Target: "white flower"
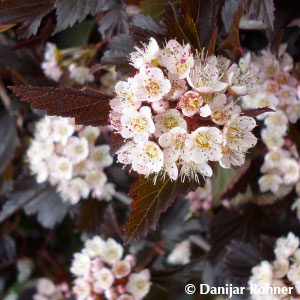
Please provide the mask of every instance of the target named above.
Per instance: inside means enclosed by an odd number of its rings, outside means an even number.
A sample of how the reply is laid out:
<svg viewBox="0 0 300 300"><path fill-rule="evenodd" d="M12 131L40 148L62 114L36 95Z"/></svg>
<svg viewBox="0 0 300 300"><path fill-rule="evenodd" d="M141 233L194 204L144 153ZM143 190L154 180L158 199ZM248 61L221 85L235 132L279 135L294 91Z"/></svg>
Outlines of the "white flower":
<svg viewBox="0 0 300 300"><path fill-rule="evenodd" d="M209 105L209 106L211 110L211 117L212 121L219 125L223 125L227 123L233 116L238 115L239 115L240 111L240 107L232 103L227 103L227 98L225 94L218 94L213 100Z"/></svg>
<svg viewBox="0 0 300 300"><path fill-rule="evenodd" d="M76 164L84 160L88 157L89 153L89 149L88 142L86 138L80 138L73 136L71 137L70 137L66 146L64 149L64 154L69 158L72 163Z"/></svg>
<svg viewBox="0 0 300 300"><path fill-rule="evenodd" d="M297 121L300 117L300 100L296 100L292 105L289 105L286 111L288 118L291 123L296 123Z"/></svg>
<svg viewBox="0 0 300 300"><path fill-rule="evenodd" d="M281 85L280 90L277 95L278 98L279 106L289 105L288 106L295 104L296 99L297 95L297 91L295 88L288 86L282 86Z"/></svg>
<svg viewBox="0 0 300 300"><path fill-rule="evenodd" d="M185 141L188 135L186 129L185 129L181 127L175 127L170 130L170 131L163 134L159 137L158 141L160 145L164 148L170 148L171 153L169 154L171 155L170 159L174 161L177 161L181 153L181 151L184 147L185 145Z"/></svg>
<svg viewBox="0 0 300 300"><path fill-rule="evenodd" d="M57 58L57 54L59 51L56 47L56 45L48 42L46 45L46 49L45 53L44 58L45 59L41 66L46 76L55 81L59 81L59 80L63 73L58 64Z"/></svg>
<svg viewBox="0 0 300 300"><path fill-rule="evenodd" d="M242 72L240 68L235 64L232 64L228 70L227 73L228 89L230 93L236 96L243 96L247 94L252 94L256 91L258 87L257 79L248 69L246 72Z"/></svg>
<svg viewBox="0 0 300 300"><path fill-rule="evenodd" d="M227 87L227 83L220 81L220 75L218 70L216 66L212 64L203 63L199 62L201 63L196 63L194 67L190 72L187 78L189 84L192 88L201 93L220 93L225 91Z"/></svg>
<svg viewBox="0 0 300 300"><path fill-rule="evenodd" d="M286 184L295 184L299 178L299 163L294 159L290 158L286 158L282 160L281 170L283 171L283 182Z"/></svg>
<svg viewBox="0 0 300 300"><path fill-rule="evenodd" d="M185 80L184 79L180 79L179 76L170 72L168 72L168 78L170 81L171 85L171 89L170 91L165 97L171 100L176 100L187 91L187 85Z"/></svg>
<svg viewBox="0 0 300 300"><path fill-rule="evenodd" d="M231 166L231 165L235 167L241 166L244 164L245 160L245 153L234 150L227 146L222 146L222 156L220 160L219 161L220 166L224 168L230 168Z"/></svg>
<svg viewBox="0 0 300 300"><path fill-rule="evenodd" d="M81 130L80 130L78 134L80 138L85 138L87 139L89 143L94 143L100 134L101 132L99 128L100 127L86 126Z"/></svg>
<svg viewBox="0 0 300 300"><path fill-rule="evenodd" d="M269 94L273 94L276 95L278 93L279 87L278 83L274 80L267 79L269 80L264 81L260 89L262 91L265 93Z"/></svg>
<svg viewBox="0 0 300 300"><path fill-rule="evenodd" d="M91 291L91 286L89 282L81 278L77 278L79 279L74 280L74 285L72 289L73 293L76 295L76 299L79 300L86 300L89 295L90 295Z"/></svg>
<svg viewBox="0 0 300 300"><path fill-rule="evenodd" d="M79 276L86 277L89 273L90 271L91 261L88 255L87 254L79 253L74 253L72 264L70 270L75 276Z"/></svg>
<svg viewBox="0 0 300 300"><path fill-rule="evenodd" d="M103 261L111 265L112 264L116 261L120 260L122 258L124 249L123 249L122 245L121 245L111 238L107 239L105 246L102 253L101 254Z"/></svg>
<svg viewBox="0 0 300 300"><path fill-rule="evenodd" d="M210 166L206 163L196 163L192 161L187 159L188 160L182 160L182 165L180 170L180 174L179 174L183 182L184 180L185 182L185 178L191 179L197 181L199 184L198 172L203 177L211 177L213 173L213 172Z"/></svg>
<svg viewBox="0 0 300 300"><path fill-rule="evenodd" d="M97 286L97 288L102 288L100 289L106 290L110 288L113 285L114 281L114 276L111 271L107 268L101 268L95 275L96 283L95 281L95 286Z"/></svg>
<svg viewBox="0 0 300 300"><path fill-rule="evenodd" d="M115 86L115 91L117 95L118 96L110 101L110 106L115 110L122 112L122 111L126 112L126 109L133 108L138 109L141 105L141 101L137 99L136 98L134 94L134 88L133 90L134 82L134 78L133 78L128 77L127 81L119 81Z"/></svg>
<svg viewBox="0 0 300 300"><path fill-rule="evenodd" d="M134 273L129 276L129 280L126 286L128 292L129 292L133 295L135 299L139 300L146 296L150 290L151 285L150 278L150 273L148 269L144 269L144 270L138 273Z"/></svg>
<svg viewBox="0 0 300 300"><path fill-rule="evenodd" d="M127 276L131 271L131 266L129 262L125 260L120 260L122 261L117 261L113 263L112 270L113 273L117 279L119 279Z"/></svg>
<svg viewBox="0 0 300 300"><path fill-rule="evenodd" d="M100 146L96 146L91 150L90 155L90 162L93 167L100 168L104 168L109 166L113 163L113 159L110 155L110 147L107 145L98 145Z"/></svg>
<svg viewBox="0 0 300 300"><path fill-rule="evenodd" d="M259 286L270 286L272 281L273 269L271 264L267 261L262 261L260 264L252 268L252 276L249 278L248 285L255 284Z"/></svg>
<svg viewBox="0 0 300 300"><path fill-rule="evenodd" d="M146 176L152 173L157 173L162 169L163 163L163 153L159 146L154 142L148 141L148 142L137 144L135 151L132 154L132 169L136 171L141 174L146 175Z"/></svg>
<svg viewBox="0 0 300 300"><path fill-rule="evenodd" d="M104 172L99 172L99 170L94 170L96 171L91 171L86 175L85 179L87 183L91 189L103 188L105 183L107 182L107 177Z"/></svg>
<svg viewBox="0 0 300 300"><path fill-rule="evenodd" d="M188 149L187 154L191 160L198 164L205 163L208 161L217 161L221 158L222 154L221 146L222 140L222 132L218 128L214 127L200 127L190 134L187 139L185 143Z"/></svg>
<svg viewBox="0 0 300 300"><path fill-rule="evenodd" d="M179 80L187 77L190 71L194 64L194 61L189 44L187 44L183 47L175 40L169 40L165 48L160 51L158 61L160 65L166 67L168 71L179 76Z"/></svg>
<svg viewBox="0 0 300 300"><path fill-rule="evenodd" d="M292 232L290 232L287 237L282 237L276 240L276 245L274 250L275 256L276 254L277 259L281 259L288 258L292 255L299 246L299 238L295 236Z"/></svg>
<svg viewBox="0 0 300 300"><path fill-rule="evenodd" d="M70 78L82 85L87 82L91 82L94 81L94 77L93 74L90 73L90 69L88 67L82 66L76 66L75 62L74 64L73 62L69 67L68 69L70 74Z"/></svg>
<svg viewBox="0 0 300 300"><path fill-rule="evenodd" d="M54 145L52 141L33 139L35 140L32 140L31 144L27 152L27 155L31 163L32 162L39 162L43 159L50 157L53 154L54 150Z"/></svg>
<svg viewBox="0 0 300 300"><path fill-rule="evenodd" d="M269 190L275 193L277 192L280 186L281 183L282 185L282 180L280 176L276 174L269 173L260 177L258 182L261 192L265 192Z"/></svg>
<svg viewBox="0 0 300 300"><path fill-rule="evenodd" d="M61 143L62 145L66 145L67 142L70 136L74 133L75 129L76 128L72 125L70 123L68 118L56 117L58 118L53 119L52 123L53 133L52 135L53 141Z"/></svg>
<svg viewBox="0 0 300 300"><path fill-rule="evenodd" d="M278 168L282 166L282 161L283 159L288 157L289 156L289 152L279 148L279 149L272 150L267 153L264 157L264 163L261 168L261 172L266 172L273 169L274 168Z"/></svg>
<svg viewBox="0 0 300 300"><path fill-rule="evenodd" d="M49 171L46 163L42 161L35 161L35 160L30 162L30 169L33 174L35 174L36 180L37 183L41 183L46 181L47 180L49 175Z"/></svg>
<svg viewBox="0 0 300 300"><path fill-rule="evenodd" d="M274 150L272 149L277 149L282 147L284 143L284 139L283 139L282 135L278 134L279 133L273 130L263 129L261 132L261 136L263 141L269 149Z"/></svg>
<svg viewBox="0 0 300 300"><path fill-rule="evenodd" d="M49 143L49 139L51 135L51 129L52 131L51 124L51 118L50 118L46 116L37 122L35 126L35 137L39 140L43 140L47 139Z"/></svg>
<svg viewBox="0 0 300 300"><path fill-rule="evenodd" d="M64 189L63 185L58 187L58 191L59 191L63 199L63 200L68 201L73 205L78 203L81 198L85 199L86 198L87 198L90 192L89 186L85 180L79 177L76 177L66 183L66 187Z"/></svg>
<svg viewBox="0 0 300 300"><path fill-rule="evenodd" d="M121 121L122 127L120 134L126 139L133 138L136 143L148 140L149 136L155 132L155 126L152 120L151 110L148 106L143 106L139 112L134 110L129 111L121 117Z"/></svg>
<svg viewBox="0 0 300 300"><path fill-rule="evenodd" d="M170 109L165 112L165 113L158 115L154 117L155 127L155 131L154 135L157 137L161 136L160 135L169 131L173 128L176 127L180 127L184 129L187 129L187 124L185 120L183 118L178 110L174 109Z"/></svg>
<svg viewBox="0 0 300 300"><path fill-rule="evenodd" d="M144 44L143 43L144 49L141 49L137 47L134 48L138 51L130 53L130 55L131 65L132 65L137 69L141 68L144 64L149 64L153 63L154 66L155 64L155 60L157 59L159 52L159 47L156 41L153 37L151 37L148 45Z"/></svg>
<svg viewBox="0 0 300 300"><path fill-rule="evenodd" d="M134 76L133 87L135 96L137 100L144 101L153 102L161 100L164 95L168 94L171 88L171 85L169 80L165 78L163 73L161 69L155 67L151 67L143 66L138 74Z"/></svg>
<svg viewBox="0 0 300 300"><path fill-rule="evenodd" d="M290 268L289 272L288 272L287 276L290 281L294 283L295 287L296 290L299 295L300 293L300 265L296 263L294 263Z"/></svg>
<svg viewBox="0 0 300 300"><path fill-rule="evenodd" d="M168 256L167 258L167 262L170 264L177 265L182 265L186 264L190 262L191 250L191 244L190 240L187 239L175 245L175 247L172 251Z"/></svg>
<svg viewBox="0 0 300 300"><path fill-rule="evenodd" d="M68 158L64 157L53 157L53 162L51 175L54 181L60 180L62 179L66 180L70 180L72 178L73 172L73 166L71 162Z"/></svg>
<svg viewBox="0 0 300 300"><path fill-rule="evenodd" d="M133 157L136 146L136 144L132 141L130 141L126 143L117 151L118 159L118 161L123 164L128 165L126 164L131 164L132 162Z"/></svg>
<svg viewBox="0 0 300 300"><path fill-rule="evenodd" d="M38 280L37 285L37 290L38 294L40 294L46 296L50 296L55 293L56 289L56 287L54 283L49 279L45 278L42 278Z"/></svg>
<svg viewBox="0 0 300 300"><path fill-rule="evenodd" d="M273 130L277 132L279 133L277 134L283 134L287 131L288 121L288 120L285 114L281 111L276 111L278 112L273 112L271 113L265 118L264 123L266 125L267 129L272 131Z"/></svg>
<svg viewBox="0 0 300 300"><path fill-rule="evenodd" d="M229 121L224 127L223 129L224 141L224 145L230 148L235 151L239 152L243 152L252 147L257 143L257 139L251 131L256 125L256 122L254 118L245 116L237 116Z"/></svg>
<svg viewBox="0 0 300 300"><path fill-rule="evenodd" d="M289 269L289 263L288 259L284 259L278 259L273 262L273 277L278 279L283 277L286 276L287 273Z"/></svg>
<svg viewBox="0 0 300 300"><path fill-rule="evenodd" d="M93 238L86 240L85 245L85 251L89 256L90 258L94 258L97 256L101 255L101 253L103 250L105 246L105 241L99 236L94 236Z"/></svg>
<svg viewBox="0 0 300 300"><path fill-rule="evenodd" d="M201 107L203 103L203 99L201 95L198 93L193 91L189 91L179 98L179 107L181 108L183 115L190 117L199 112Z"/></svg>

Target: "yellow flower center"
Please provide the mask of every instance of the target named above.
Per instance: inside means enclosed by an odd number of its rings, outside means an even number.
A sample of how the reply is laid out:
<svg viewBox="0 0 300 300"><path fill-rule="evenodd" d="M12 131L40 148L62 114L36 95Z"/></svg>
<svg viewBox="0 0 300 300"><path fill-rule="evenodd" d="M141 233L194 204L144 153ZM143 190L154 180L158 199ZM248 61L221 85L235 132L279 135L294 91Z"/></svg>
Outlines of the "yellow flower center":
<svg viewBox="0 0 300 300"><path fill-rule="evenodd" d="M160 90L160 86L158 82L158 81L151 79L144 79L144 86L147 91L150 95L154 96L158 95Z"/></svg>
<svg viewBox="0 0 300 300"><path fill-rule="evenodd" d="M166 116L164 119L163 123L165 128L170 129L171 129L178 126L178 120L173 116Z"/></svg>
<svg viewBox="0 0 300 300"><path fill-rule="evenodd" d="M75 150L76 153L78 154L82 154L83 153L83 149L82 145L76 145Z"/></svg>
<svg viewBox="0 0 300 300"><path fill-rule="evenodd" d="M133 127L138 131L142 131L146 129L148 124L148 120L144 117L142 116L138 116L140 117L135 118L132 122Z"/></svg>
<svg viewBox="0 0 300 300"><path fill-rule="evenodd" d="M69 168L69 164L65 162L64 162L60 164L60 169L62 172L66 172Z"/></svg>
<svg viewBox="0 0 300 300"><path fill-rule="evenodd" d="M103 161L104 157L105 156L103 152L97 151L99 152L95 152L93 156L94 160L99 162Z"/></svg>
<svg viewBox="0 0 300 300"><path fill-rule="evenodd" d="M269 102L267 98L262 98L260 99L258 104L259 108L265 107L269 105Z"/></svg>
<svg viewBox="0 0 300 300"><path fill-rule="evenodd" d="M199 148L207 148L213 145L213 141L210 134L203 132L205 133L201 132L197 134L196 139L196 143Z"/></svg>
<svg viewBox="0 0 300 300"><path fill-rule="evenodd" d="M158 150L153 146L155 145L147 145L145 149L145 154L150 158L154 158L158 157L159 153L158 155Z"/></svg>
<svg viewBox="0 0 300 300"><path fill-rule="evenodd" d="M146 286L146 282L142 280L140 280L136 282L136 288L139 290L144 290Z"/></svg>

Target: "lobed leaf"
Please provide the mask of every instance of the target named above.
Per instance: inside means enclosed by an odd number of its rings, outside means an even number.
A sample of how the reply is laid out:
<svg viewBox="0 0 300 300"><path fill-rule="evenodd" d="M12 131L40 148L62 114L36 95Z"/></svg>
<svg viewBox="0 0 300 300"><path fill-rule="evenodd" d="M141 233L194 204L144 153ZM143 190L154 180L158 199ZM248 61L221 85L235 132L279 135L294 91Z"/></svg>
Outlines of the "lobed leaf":
<svg viewBox="0 0 300 300"><path fill-rule="evenodd" d="M10 89L21 98L22 101L30 103L32 108L46 110L48 115L52 116L53 115L65 117L74 117L76 124L98 126L108 125L108 117L110 109L109 100L113 98L113 96L101 93L93 89L87 88L84 90L80 90L67 87L55 88L51 87L13 86Z"/></svg>
<svg viewBox="0 0 300 300"><path fill-rule="evenodd" d="M55 3L57 19L57 23L55 31L56 32L63 30L70 26L72 26L77 22L81 22L90 14L94 15L100 11L104 11L109 9L115 4L116 0L87 0L89 1L83 0L57 0Z"/></svg>
<svg viewBox="0 0 300 300"><path fill-rule="evenodd" d="M195 181L181 182L180 178L175 181L171 181L168 177L164 179L159 175L154 185L153 181L155 176L149 176L148 178L140 177L132 185L129 193L133 198L131 205L132 209L127 222L125 230L126 232L125 243L128 244L137 241L141 238L146 236L150 229L155 230L161 214L167 210L172 204L177 196L181 194L186 194L197 187L198 185Z"/></svg>
<svg viewBox="0 0 300 300"><path fill-rule="evenodd" d="M111 39L114 35L122 33L126 33L125 34L129 32L128 17L127 13L126 12L126 7L123 1L117 1L109 10L105 11L98 22L98 30L101 35L102 39L102 40L107 39Z"/></svg>
<svg viewBox="0 0 300 300"><path fill-rule="evenodd" d="M256 243L258 241L262 226L266 218L264 213L262 209L258 206L252 203L246 203L245 205L241 206L237 209L227 210L222 211L216 215L212 221L210 229L211 243L211 249L209 255L210 259L214 261L217 257L220 252L229 244L231 240L236 239L240 241Z"/></svg>
<svg viewBox="0 0 300 300"><path fill-rule="evenodd" d="M19 37L28 37L31 35L36 33L40 24L41 19L44 15L49 13L53 8L54 0L38 0L40 1L32 0L2 0L0 3L0 24L19 24L21 25L18 30Z"/></svg>
<svg viewBox="0 0 300 300"><path fill-rule="evenodd" d="M273 0L244 0L244 5L246 12L246 13L249 17L263 22L270 30L274 30L274 22L275 18L274 15L274 11L275 9Z"/></svg>
<svg viewBox="0 0 300 300"><path fill-rule="evenodd" d="M62 221L68 210L69 205L63 202L56 192L54 187L50 186L46 183L41 184L37 184L32 176L26 178L22 178L14 183L13 192L8 196L8 200L4 204L0 212L0 222L2 222L9 217L21 209L24 209L26 214L30 215L37 214L38 221L46 228L53 228L58 223Z"/></svg>

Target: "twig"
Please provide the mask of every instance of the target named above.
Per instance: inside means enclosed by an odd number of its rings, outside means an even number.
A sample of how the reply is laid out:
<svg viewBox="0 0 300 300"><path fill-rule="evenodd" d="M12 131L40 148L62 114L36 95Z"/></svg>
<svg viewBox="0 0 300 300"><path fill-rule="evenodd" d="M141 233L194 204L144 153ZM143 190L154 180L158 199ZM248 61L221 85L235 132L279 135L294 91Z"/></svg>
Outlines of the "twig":
<svg viewBox="0 0 300 300"><path fill-rule="evenodd" d="M6 89L1 81L0 82L0 96L3 102L3 103L8 111L9 111L10 105L11 100L8 95Z"/></svg>
<svg viewBox="0 0 300 300"><path fill-rule="evenodd" d="M208 242L204 240L201 236L197 235L190 235L189 237L190 241L202 249L206 252L209 252L211 247L208 243Z"/></svg>

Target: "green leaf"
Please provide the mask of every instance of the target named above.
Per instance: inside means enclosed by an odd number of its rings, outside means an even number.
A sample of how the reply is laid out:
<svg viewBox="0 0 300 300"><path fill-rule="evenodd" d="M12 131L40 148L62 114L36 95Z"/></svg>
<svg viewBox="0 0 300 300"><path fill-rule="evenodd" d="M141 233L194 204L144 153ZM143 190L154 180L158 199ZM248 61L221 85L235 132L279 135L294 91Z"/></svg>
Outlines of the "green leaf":
<svg viewBox="0 0 300 300"><path fill-rule="evenodd" d="M55 38L55 42L58 47L62 49L67 48L87 45L92 31L94 27L96 24L95 20L86 20L79 24L74 25L74 26L56 34L54 38Z"/></svg>
<svg viewBox="0 0 300 300"><path fill-rule="evenodd" d="M147 178L143 177L139 177L136 182L133 183L130 189L130 194L133 198L131 205L132 209L127 222L125 230L126 234L125 241L126 244L137 241L141 238L146 236L150 229L155 230L161 214L167 210L172 204L177 196L181 194L185 195L190 191L200 185L194 181L189 181L181 182L180 178L175 181L171 181L167 176L165 179L159 175L154 184L154 176L152 175Z"/></svg>

